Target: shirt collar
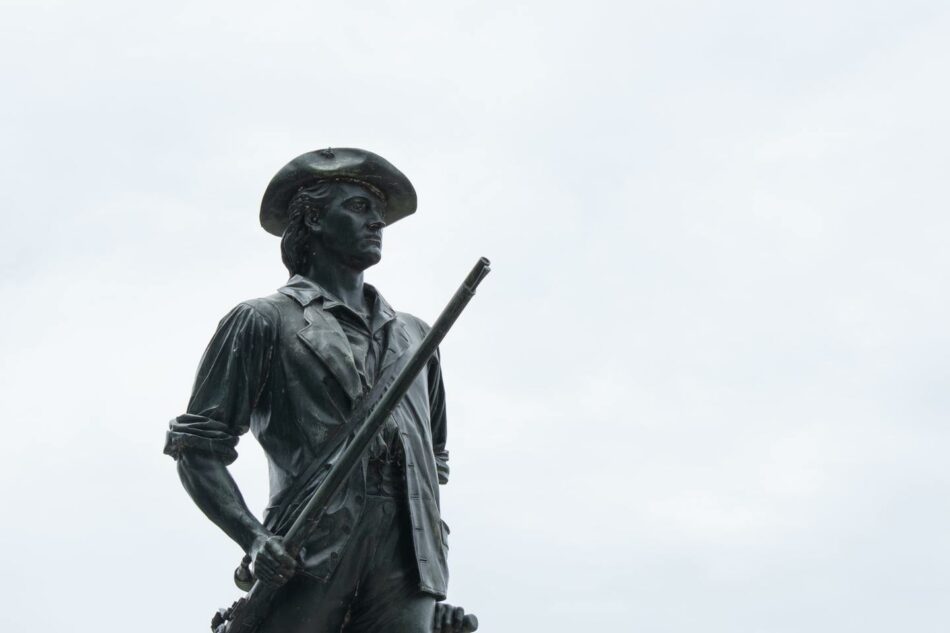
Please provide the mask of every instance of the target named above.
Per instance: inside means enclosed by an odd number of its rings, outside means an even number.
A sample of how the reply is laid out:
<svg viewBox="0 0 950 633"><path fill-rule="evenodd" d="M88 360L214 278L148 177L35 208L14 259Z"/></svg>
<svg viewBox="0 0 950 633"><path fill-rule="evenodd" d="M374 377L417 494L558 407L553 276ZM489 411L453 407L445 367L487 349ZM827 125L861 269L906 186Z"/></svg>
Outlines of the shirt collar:
<svg viewBox="0 0 950 633"><path fill-rule="evenodd" d="M321 299L323 308L328 309L341 306L349 311L351 309L338 298L311 279L299 274L294 274L284 286L278 289L279 292L296 300L301 306L305 307L316 300ZM395 318L395 312L374 286L364 283L364 291L375 297L373 321L383 323L387 322Z"/></svg>

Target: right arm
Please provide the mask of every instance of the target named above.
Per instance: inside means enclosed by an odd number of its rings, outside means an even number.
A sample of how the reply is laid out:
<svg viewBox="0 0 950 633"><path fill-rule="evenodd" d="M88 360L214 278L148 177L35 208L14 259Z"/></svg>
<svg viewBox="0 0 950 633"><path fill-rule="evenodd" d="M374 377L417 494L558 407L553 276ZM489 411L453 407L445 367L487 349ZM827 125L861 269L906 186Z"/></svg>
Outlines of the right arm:
<svg viewBox="0 0 950 633"><path fill-rule="evenodd" d="M239 436L248 430L251 414L267 383L275 336L274 325L253 307L243 304L233 310L222 320L201 361L187 413L171 421L164 451L177 460L178 473L185 488L198 507L252 558L256 577L271 584L282 584L293 574L296 564L284 550L280 538L270 534L248 508L227 467L237 456L235 449Z"/></svg>
<svg viewBox="0 0 950 633"><path fill-rule="evenodd" d="M186 452L181 455L177 462L178 473L184 487L195 503L209 519L219 527L247 553L251 553L257 541L267 540L271 535L248 508L235 482L224 463L218 459L199 452Z"/></svg>

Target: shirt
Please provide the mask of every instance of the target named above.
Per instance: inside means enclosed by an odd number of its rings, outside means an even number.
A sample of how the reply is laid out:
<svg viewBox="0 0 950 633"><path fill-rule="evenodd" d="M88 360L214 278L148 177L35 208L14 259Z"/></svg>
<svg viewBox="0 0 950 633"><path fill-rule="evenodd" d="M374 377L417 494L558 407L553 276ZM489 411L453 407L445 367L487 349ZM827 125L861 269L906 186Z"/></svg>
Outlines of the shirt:
<svg viewBox="0 0 950 633"><path fill-rule="evenodd" d="M354 362L364 391L371 389L377 380L380 358L384 349L386 326L394 317L394 313L381 298L374 287L367 284L364 288L364 295L370 310L368 314L359 313L326 291L323 308L331 313L337 320L346 336L353 354ZM398 430L390 418L369 447L370 459L388 459L397 448L394 441ZM381 304L383 309L377 311L376 306Z"/></svg>
<svg viewBox="0 0 950 633"><path fill-rule="evenodd" d="M202 358L186 413L171 421L164 451L175 458L185 451L200 451L230 463L238 456L235 449L239 437L250 429L265 450L270 472L270 502L264 516L264 525L273 530L277 517L294 511L319 481L293 500L284 498L311 463L332 464L339 441L352 431L347 419L357 399L370 388L372 380L426 335L429 326L412 315L394 311L372 286L366 290L373 298L370 318L359 325L357 315L313 281L297 274L275 294L241 303L222 319ZM438 484L448 482L445 401L438 352L434 355L387 420L402 453L411 530L421 589L443 599L447 588L447 527L440 517ZM365 504L368 455L363 461L329 505L304 551L303 572L321 581L330 579Z"/></svg>

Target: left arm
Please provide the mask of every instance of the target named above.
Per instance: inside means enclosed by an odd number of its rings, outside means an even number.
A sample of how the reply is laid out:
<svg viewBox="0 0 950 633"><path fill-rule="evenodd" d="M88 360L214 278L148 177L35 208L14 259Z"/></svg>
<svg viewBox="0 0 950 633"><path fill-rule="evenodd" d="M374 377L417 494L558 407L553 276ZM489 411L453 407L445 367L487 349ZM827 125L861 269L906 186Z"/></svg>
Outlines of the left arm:
<svg viewBox="0 0 950 633"><path fill-rule="evenodd" d="M430 360L427 367L427 374L429 389L430 420L433 448L436 464L439 483L443 485L448 482L449 474L449 467L448 462L449 454L446 448L447 433L445 395L442 377L439 352L437 350Z"/></svg>

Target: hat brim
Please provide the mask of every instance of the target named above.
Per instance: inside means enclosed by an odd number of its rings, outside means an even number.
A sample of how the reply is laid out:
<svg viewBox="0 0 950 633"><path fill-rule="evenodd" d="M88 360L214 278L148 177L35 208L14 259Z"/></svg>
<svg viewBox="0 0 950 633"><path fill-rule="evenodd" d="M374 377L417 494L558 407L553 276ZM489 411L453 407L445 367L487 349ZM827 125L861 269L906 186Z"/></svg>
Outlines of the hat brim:
<svg viewBox="0 0 950 633"><path fill-rule="evenodd" d="M417 204L416 192L407 177L390 163L374 153L354 148L335 148L327 150L317 150L300 155L282 168L272 179L263 196L260 212L260 222L265 231L281 237L289 219L289 204L298 191L321 180L352 180L363 182L383 193L386 203L385 222L391 224L415 212Z"/></svg>

